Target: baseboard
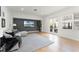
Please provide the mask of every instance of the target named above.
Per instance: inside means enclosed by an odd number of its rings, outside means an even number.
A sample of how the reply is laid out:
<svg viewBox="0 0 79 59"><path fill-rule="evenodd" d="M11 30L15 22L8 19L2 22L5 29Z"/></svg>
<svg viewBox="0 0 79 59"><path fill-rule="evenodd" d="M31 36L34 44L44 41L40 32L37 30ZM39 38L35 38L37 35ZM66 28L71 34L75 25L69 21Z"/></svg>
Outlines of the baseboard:
<svg viewBox="0 0 79 59"><path fill-rule="evenodd" d="M62 36L59 37L62 38L75 41L79 41L78 39L74 39Z"/></svg>

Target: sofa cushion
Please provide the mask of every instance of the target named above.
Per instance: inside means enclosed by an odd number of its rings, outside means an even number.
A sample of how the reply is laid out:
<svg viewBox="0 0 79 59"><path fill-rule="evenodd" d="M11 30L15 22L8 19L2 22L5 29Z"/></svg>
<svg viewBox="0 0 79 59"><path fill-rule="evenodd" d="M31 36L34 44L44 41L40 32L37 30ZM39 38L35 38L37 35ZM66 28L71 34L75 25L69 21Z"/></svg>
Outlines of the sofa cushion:
<svg viewBox="0 0 79 59"><path fill-rule="evenodd" d="M2 34L6 37L4 38L12 38L12 35L6 33Z"/></svg>
<svg viewBox="0 0 79 59"><path fill-rule="evenodd" d="M15 36L19 36L24 37L26 36L28 32L26 31L23 31L16 33Z"/></svg>

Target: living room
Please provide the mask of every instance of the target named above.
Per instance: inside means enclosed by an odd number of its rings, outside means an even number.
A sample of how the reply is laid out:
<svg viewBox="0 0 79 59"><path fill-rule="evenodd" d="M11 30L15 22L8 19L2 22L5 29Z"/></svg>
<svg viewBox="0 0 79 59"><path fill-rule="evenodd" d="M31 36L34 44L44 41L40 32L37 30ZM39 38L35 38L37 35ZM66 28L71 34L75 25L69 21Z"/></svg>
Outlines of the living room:
<svg viewBox="0 0 79 59"><path fill-rule="evenodd" d="M3 33L5 32L9 33L11 32L15 32L14 36L20 36L17 38L21 39L20 38L22 39L20 40L19 41L20 45L22 46L17 47L18 46L18 44L15 44L15 46L9 50L6 51L7 52L12 52L10 51L16 52L14 51L19 52L33 52L31 51L36 52L38 51L43 52L59 52L63 51L64 52L68 52L79 51L78 45L79 41L79 35L78 37L79 33L79 7L77 6L1 6L0 9L1 9L0 22L1 23L0 26L0 37L4 36L3 35L7 36L7 35ZM0 51L5 51L5 48L4 50L5 44L3 44L3 45L0 49L2 50ZM26 42L20 42L22 40L25 39L26 39ZM38 40L33 41L34 39L40 39L37 41ZM29 43L29 39L31 39L30 41ZM43 40L43 41L40 40L44 39ZM59 43L57 42L60 41ZM27 41L27 45L26 43ZM17 48L16 50L16 46ZM38 34L40 35L37 35ZM32 39L33 37L33 40ZM61 47L62 46L64 47Z"/></svg>

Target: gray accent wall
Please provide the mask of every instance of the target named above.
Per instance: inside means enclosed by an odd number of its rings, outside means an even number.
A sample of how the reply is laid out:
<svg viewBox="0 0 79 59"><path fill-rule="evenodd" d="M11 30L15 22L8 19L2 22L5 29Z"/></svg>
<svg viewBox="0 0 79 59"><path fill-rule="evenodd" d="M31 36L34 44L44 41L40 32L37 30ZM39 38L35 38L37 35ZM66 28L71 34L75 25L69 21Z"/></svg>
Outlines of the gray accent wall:
<svg viewBox="0 0 79 59"><path fill-rule="evenodd" d="M41 24L40 22L42 21L38 20L26 19L17 18L13 18L13 23L17 25L12 28L19 30L17 31L41 31L39 30L41 26ZM24 27L24 21L34 21L34 27ZM40 25L40 26L39 27L39 25Z"/></svg>

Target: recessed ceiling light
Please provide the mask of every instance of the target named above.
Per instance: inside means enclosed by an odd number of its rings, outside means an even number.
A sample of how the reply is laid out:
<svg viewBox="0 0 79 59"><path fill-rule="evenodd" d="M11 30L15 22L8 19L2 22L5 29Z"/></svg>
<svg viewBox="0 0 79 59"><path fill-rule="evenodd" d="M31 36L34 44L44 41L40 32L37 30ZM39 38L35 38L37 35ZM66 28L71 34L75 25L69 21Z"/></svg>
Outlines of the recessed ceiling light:
<svg viewBox="0 0 79 59"><path fill-rule="evenodd" d="M21 8L21 11L24 11L24 8Z"/></svg>
<svg viewBox="0 0 79 59"><path fill-rule="evenodd" d="M33 11L37 11L39 9L33 9Z"/></svg>

